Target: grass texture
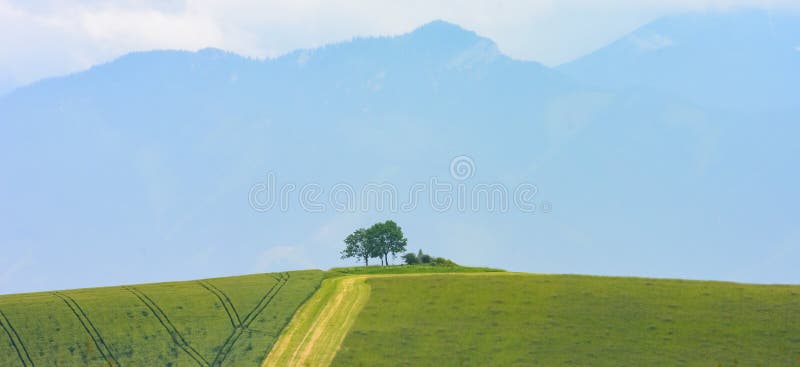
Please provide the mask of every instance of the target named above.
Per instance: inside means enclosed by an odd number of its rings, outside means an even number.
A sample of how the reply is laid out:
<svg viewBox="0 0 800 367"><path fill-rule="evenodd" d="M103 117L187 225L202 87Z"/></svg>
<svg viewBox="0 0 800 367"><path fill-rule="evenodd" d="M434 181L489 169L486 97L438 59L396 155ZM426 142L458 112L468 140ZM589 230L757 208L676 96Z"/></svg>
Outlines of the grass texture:
<svg viewBox="0 0 800 367"><path fill-rule="evenodd" d="M350 330L333 362L332 366L607 366L800 366L800 286L772 286L714 282L561 275L542 275L511 273L472 273L468 274L431 274L424 276L389 276L369 278L366 282L371 286L370 297Z"/></svg>
<svg viewBox="0 0 800 367"><path fill-rule="evenodd" d="M183 282L163 283L0 296L0 366L258 366L296 310L319 286L325 273L317 270L242 276Z"/></svg>

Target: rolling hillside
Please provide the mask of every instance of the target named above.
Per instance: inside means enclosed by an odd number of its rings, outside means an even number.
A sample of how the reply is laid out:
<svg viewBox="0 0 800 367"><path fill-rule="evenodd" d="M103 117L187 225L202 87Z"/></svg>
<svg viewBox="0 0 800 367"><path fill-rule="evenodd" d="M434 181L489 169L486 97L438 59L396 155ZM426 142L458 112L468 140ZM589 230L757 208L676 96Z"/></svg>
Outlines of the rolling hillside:
<svg viewBox="0 0 800 367"><path fill-rule="evenodd" d="M800 286L771 286L697 281L508 273L470 273L420 276L383 276L367 279L371 294L333 361L332 366L677 366L799 366L800 359Z"/></svg>
<svg viewBox="0 0 800 367"><path fill-rule="evenodd" d="M800 366L800 286L747 284L659 279L512 273L483 268L375 267L264 274L194 281L0 296L0 365L7 366L431 366Z"/></svg>
<svg viewBox="0 0 800 367"><path fill-rule="evenodd" d="M0 365L5 366L245 366L259 364L297 308L317 289L324 275L323 271L295 271L183 282L163 283L0 296L0 339Z"/></svg>

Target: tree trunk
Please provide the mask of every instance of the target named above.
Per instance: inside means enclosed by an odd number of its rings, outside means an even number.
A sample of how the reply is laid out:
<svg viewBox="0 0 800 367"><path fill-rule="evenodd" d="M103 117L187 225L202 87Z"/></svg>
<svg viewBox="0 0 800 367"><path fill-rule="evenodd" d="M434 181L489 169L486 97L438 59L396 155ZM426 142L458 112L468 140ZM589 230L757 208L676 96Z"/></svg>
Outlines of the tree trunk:
<svg viewBox="0 0 800 367"><path fill-rule="evenodd" d="M368 267L368 257L366 257L364 258L365 262L365 267Z"/></svg>

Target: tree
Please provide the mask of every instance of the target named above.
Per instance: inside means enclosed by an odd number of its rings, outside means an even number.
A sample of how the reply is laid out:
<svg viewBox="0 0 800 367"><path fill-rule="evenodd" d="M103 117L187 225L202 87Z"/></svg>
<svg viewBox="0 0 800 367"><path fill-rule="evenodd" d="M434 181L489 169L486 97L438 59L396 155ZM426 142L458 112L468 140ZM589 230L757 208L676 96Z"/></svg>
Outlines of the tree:
<svg viewBox="0 0 800 367"><path fill-rule="evenodd" d="M382 223L376 223L366 231L367 242L375 257L381 257L384 264L388 266L388 255L391 253L393 257L406 250L407 240L403 235L402 230L394 221L388 220Z"/></svg>
<svg viewBox="0 0 800 367"><path fill-rule="evenodd" d="M352 234L348 235L344 241L346 245L345 249L341 253L342 259L349 258L356 258L365 262L365 266L368 266L369 257L375 257L375 252L368 240L367 235L367 230L360 228L353 232Z"/></svg>
<svg viewBox="0 0 800 367"><path fill-rule="evenodd" d="M432 263L434 259L431 255L423 253L423 252L420 248L417 253L416 258L417 262L421 264L427 264Z"/></svg>
<svg viewBox="0 0 800 367"><path fill-rule="evenodd" d="M416 255L412 251L401 256L404 260L404 262L408 265L412 265L419 264L419 260Z"/></svg>
<svg viewBox="0 0 800 367"><path fill-rule="evenodd" d="M432 262L432 258L430 255L426 254L422 254L419 258L420 263L427 264Z"/></svg>
<svg viewBox="0 0 800 367"><path fill-rule="evenodd" d="M407 241L402 232L402 229L393 221L389 220L384 223L385 229L388 233L387 238L389 250L393 257L393 258L398 254L406 251Z"/></svg>

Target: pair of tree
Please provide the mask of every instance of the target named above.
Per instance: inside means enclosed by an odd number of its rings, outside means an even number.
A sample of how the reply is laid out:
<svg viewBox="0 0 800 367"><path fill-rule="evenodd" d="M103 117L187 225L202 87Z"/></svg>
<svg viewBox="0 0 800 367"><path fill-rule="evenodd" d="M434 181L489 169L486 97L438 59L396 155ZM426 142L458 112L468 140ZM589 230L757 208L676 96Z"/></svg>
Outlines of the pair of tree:
<svg viewBox="0 0 800 367"><path fill-rule="evenodd" d="M377 223L367 229L362 228L358 229L346 237L344 241L346 246L341 254L343 258L356 258L363 261L367 267L370 258L380 258L382 265L388 265L388 255L391 254L394 258L397 254L405 251L407 243L407 239L403 236L402 230L394 221L388 220L381 223Z"/></svg>

